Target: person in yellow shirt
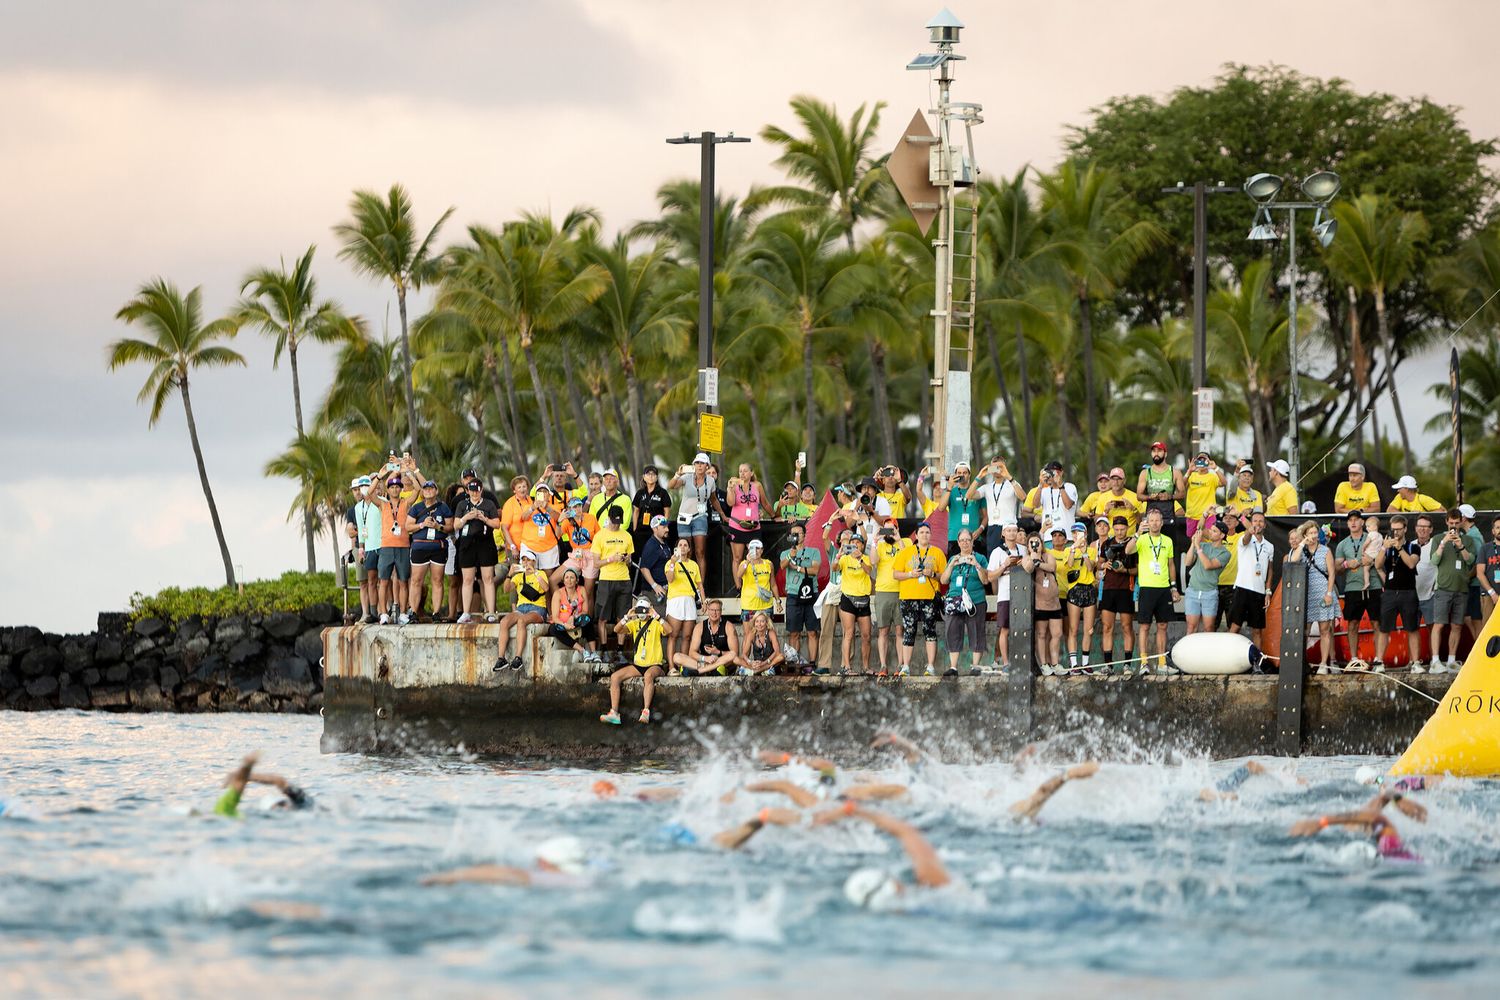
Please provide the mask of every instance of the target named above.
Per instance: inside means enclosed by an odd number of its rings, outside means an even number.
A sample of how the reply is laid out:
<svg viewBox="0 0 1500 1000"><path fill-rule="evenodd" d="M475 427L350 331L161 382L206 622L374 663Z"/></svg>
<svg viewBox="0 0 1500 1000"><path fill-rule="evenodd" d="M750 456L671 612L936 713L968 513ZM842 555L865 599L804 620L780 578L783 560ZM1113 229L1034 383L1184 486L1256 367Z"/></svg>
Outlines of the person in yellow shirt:
<svg viewBox="0 0 1500 1000"><path fill-rule="evenodd" d="M843 638L842 649L844 674L853 673L852 666L853 641L857 625L861 633L862 665L868 673L872 664L871 605L873 567L865 553L864 539L856 534L845 544L835 564L840 574L841 595L839 609Z"/></svg>
<svg viewBox="0 0 1500 1000"><path fill-rule="evenodd" d="M688 643L698 616L698 604L702 597L702 578L698 564L692 558L692 541L687 538L680 538L664 571L667 584L665 615L677 638L671 645L669 660L674 663L679 653L689 653Z"/></svg>
<svg viewBox="0 0 1500 1000"><path fill-rule="evenodd" d="M909 489L900 470L892 465L877 470L875 477L878 487L877 496L884 499L889 506L891 516L899 520L906 517L909 494Z"/></svg>
<svg viewBox="0 0 1500 1000"><path fill-rule="evenodd" d="M937 652L937 621L940 616L937 599L941 577L947 562L944 551L931 545L931 527L924 523L916 530L914 543L901 550L893 575L898 582L902 631L900 654L900 674L908 675L918 627L922 629L927 657L926 675L933 675Z"/></svg>
<svg viewBox="0 0 1500 1000"><path fill-rule="evenodd" d="M1244 518L1256 510L1265 511L1265 496L1253 487L1254 475L1254 467L1246 461L1238 468L1232 488L1226 488L1226 509Z"/></svg>
<svg viewBox="0 0 1500 1000"><path fill-rule="evenodd" d="M1228 486L1220 469L1207 452L1199 452L1186 476L1185 514L1187 521L1187 536L1192 537L1210 507L1214 506L1218 489Z"/></svg>
<svg viewBox="0 0 1500 1000"><path fill-rule="evenodd" d="M1269 480L1273 488L1265 501L1265 512L1267 516L1285 516L1298 514L1300 505L1298 495L1290 480L1290 466L1284 459L1278 459L1268 465Z"/></svg>
<svg viewBox="0 0 1500 1000"><path fill-rule="evenodd" d="M1337 487L1334 500L1334 513L1345 514L1354 511L1366 511L1375 512L1380 510L1380 501L1378 491L1374 483L1367 481L1365 467L1358 463L1351 463L1347 470L1348 479Z"/></svg>
<svg viewBox="0 0 1500 1000"><path fill-rule="evenodd" d="M1417 481L1409 475L1400 478L1394 485L1396 495L1387 508L1387 512L1413 513L1436 512L1444 510L1443 505L1431 497L1418 491Z"/></svg>
<svg viewBox="0 0 1500 1000"><path fill-rule="evenodd" d="M1216 518L1224 533L1223 545L1229 550L1228 558L1219 574L1218 583L1219 596L1218 611L1212 627L1214 631L1220 630L1228 617L1228 605L1232 597L1238 569L1237 564L1240 538L1245 529L1245 522L1233 511L1227 510Z"/></svg>
<svg viewBox="0 0 1500 1000"><path fill-rule="evenodd" d="M1088 526L1084 521L1073 524L1071 544L1057 551L1059 591L1067 603L1067 639L1070 672L1092 673L1089 661L1092 650L1098 592L1095 570L1095 550L1088 542Z"/></svg>
<svg viewBox="0 0 1500 1000"><path fill-rule="evenodd" d="M631 611L613 627L615 635L621 638L628 634L635 645L632 662L614 671L610 678L610 710L599 717L601 722L617 726L621 724L619 709L622 684L625 680L637 677L643 677L643 708L638 720L642 724L650 724L655 679L664 673L666 661L666 641L672 634L672 627L656 611L648 598L643 596L636 601ZM618 508L611 510L610 519Z"/></svg>
<svg viewBox="0 0 1500 1000"><path fill-rule="evenodd" d="M1080 504L1078 509L1081 517L1087 520L1097 516L1101 511L1100 504L1104 496L1110 490L1110 477L1108 472L1101 472L1096 479L1096 490L1088 494Z"/></svg>
<svg viewBox="0 0 1500 1000"><path fill-rule="evenodd" d="M759 538L752 538L747 542L744 559L735 563L732 569L732 578L740 581L741 641L742 649L748 645L752 619L756 611L773 611L778 596L775 578L775 568L771 561L763 557L763 544Z"/></svg>
<svg viewBox="0 0 1500 1000"><path fill-rule="evenodd" d="M599 565L599 575L594 606L594 615L599 631L600 652L604 653L611 635L609 627L623 620L631 605L631 584L630 557L635 551L632 537L623 527L624 513L622 508L612 505L607 512L604 526L594 538L592 548Z"/></svg>
<svg viewBox="0 0 1500 1000"><path fill-rule="evenodd" d="M895 572L903 551L910 543L899 535L894 517L882 526L875 542L872 562L876 572L871 605L872 628L876 634L876 653L882 673L890 671L896 658L895 628L900 622L900 588Z"/></svg>
<svg viewBox="0 0 1500 1000"><path fill-rule="evenodd" d="M499 672L507 667L518 672L523 666L522 654L525 650L527 625L546 623L546 594L549 588L547 573L538 569L536 554L523 549L518 564L503 583L502 588L513 595L514 609L500 620L498 656L493 672ZM508 660L507 655L512 648L513 632L515 656Z"/></svg>
<svg viewBox="0 0 1500 1000"><path fill-rule="evenodd" d="M1127 520L1128 532L1133 533L1145 509L1145 505L1134 492L1125 487L1125 473L1122 467L1114 467L1109 474L1109 490L1103 494L1097 505L1097 512L1094 516L1106 516L1112 521L1115 516L1124 516Z"/></svg>

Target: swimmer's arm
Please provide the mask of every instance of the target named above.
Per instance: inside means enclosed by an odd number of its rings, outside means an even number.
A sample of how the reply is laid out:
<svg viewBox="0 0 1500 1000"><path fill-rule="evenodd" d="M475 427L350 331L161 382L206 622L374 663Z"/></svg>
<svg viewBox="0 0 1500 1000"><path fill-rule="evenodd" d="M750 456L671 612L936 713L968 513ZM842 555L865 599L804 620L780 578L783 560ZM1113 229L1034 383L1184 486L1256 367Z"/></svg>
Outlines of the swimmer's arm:
<svg viewBox="0 0 1500 1000"><path fill-rule="evenodd" d="M637 799L644 802L658 802L673 801L681 798L682 792L681 788L667 787L643 788L634 794Z"/></svg>
<svg viewBox="0 0 1500 1000"><path fill-rule="evenodd" d="M864 820L882 831L896 838L906 852L912 864L914 879L917 884L930 887L938 887L950 884L951 878L931 845L914 826L884 814L864 809L855 809L850 815Z"/></svg>
<svg viewBox="0 0 1500 1000"><path fill-rule="evenodd" d="M472 866L427 876L420 880L421 885L438 885L462 883L475 883L509 885L531 885L531 874L523 869L506 866L487 864Z"/></svg>
<svg viewBox="0 0 1500 1000"><path fill-rule="evenodd" d="M1098 771L1099 765L1096 761L1087 761L1047 780L1029 797L1012 805L1009 810L1019 819L1034 819L1044 805L1067 781L1088 778Z"/></svg>
<svg viewBox="0 0 1500 1000"><path fill-rule="evenodd" d="M785 795L801 808L807 808L817 804L819 800L816 795L787 781L766 781L753 783L746 786L746 791L753 792L761 792L780 793Z"/></svg>
<svg viewBox="0 0 1500 1000"><path fill-rule="evenodd" d="M262 773L247 777L248 783L256 783L270 785L276 787L284 792L290 783L283 777L278 775Z"/></svg>
<svg viewBox="0 0 1500 1000"><path fill-rule="evenodd" d="M780 751L764 750L755 755L761 763L771 767L776 767L795 762L802 764L814 770L823 771L831 771L836 770L836 765L827 759L807 756L795 755Z"/></svg>
<svg viewBox="0 0 1500 1000"><path fill-rule="evenodd" d="M735 850L742 846L767 824L787 826L798 825L803 817L796 810L772 808L763 808L757 816L738 825L715 835L712 839L714 844L726 850Z"/></svg>
<svg viewBox="0 0 1500 1000"><path fill-rule="evenodd" d="M231 788L242 793L246 784L250 780L251 774L258 759L258 754L252 752L244 757L239 767L228 775L223 783L225 787Z"/></svg>
<svg viewBox="0 0 1500 1000"><path fill-rule="evenodd" d="M1408 817L1419 822L1426 822L1427 811L1422 805L1405 797L1401 791L1394 789L1383 789L1372 802L1367 805L1366 809L1380 810L1387 804L1394 804L1398 810Z"/></svg>
<svg viewBox="0 0 1500 1000"><path fill-rule="evenodd" d="M869 801L878 801L905 797L908 793L908 787L898 784L888 784L870 783L850 786L843 792L841 797L845 799L862 802Z"/></svg>
<svg viewBox="0 0 1500 1000"><path fill-rule="evenodd" d="M924 754L915 744L896 734L887 732L878 734L871 744L871 748L876 749L890 747L901 753L909 764L915 764L923 760Z"/></svg>
<svg viewBox="0 0 1500 1000"><path fill-rule="evenodd" d="M1379 817L1381 809L1377 806L1369 806L1357 811L1328 815L1299 821L1290 828L1289 835L1294 837L1315 836L1322 830L1330 826L1349 826L1368 831Z"/></svg>

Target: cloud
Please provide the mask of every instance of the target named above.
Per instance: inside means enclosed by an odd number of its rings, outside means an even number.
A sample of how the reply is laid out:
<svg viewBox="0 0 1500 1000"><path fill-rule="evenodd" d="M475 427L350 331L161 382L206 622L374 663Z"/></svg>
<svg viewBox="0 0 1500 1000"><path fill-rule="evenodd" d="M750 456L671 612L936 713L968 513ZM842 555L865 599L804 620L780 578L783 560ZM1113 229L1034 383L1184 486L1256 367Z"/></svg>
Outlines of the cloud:
<svg viewBox="0 0 1500 1000"><path fill-rule="evenodd" d="M274 88L351 96L389 96L486 106L614 105L630 100L646 75L642 57L621 35L601 29L574 0L442 0L433 4L406 0L257 0L248 4L226 0L139 0L123 3L88 0L52 0L43 4L10 5L0 40L0 64L11 68L142 78L209 90Z"/></svg>

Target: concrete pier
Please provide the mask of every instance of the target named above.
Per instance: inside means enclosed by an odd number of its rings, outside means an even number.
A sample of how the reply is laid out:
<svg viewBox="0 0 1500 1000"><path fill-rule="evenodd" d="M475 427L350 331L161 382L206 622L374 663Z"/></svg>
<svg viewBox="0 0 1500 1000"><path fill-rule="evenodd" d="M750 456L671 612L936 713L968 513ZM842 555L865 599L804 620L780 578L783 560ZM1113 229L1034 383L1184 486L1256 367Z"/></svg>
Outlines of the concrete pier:
<svg viewBox="0 0 1500 1000"><path fill-rule="evenodd" d="M1277 677L1271 676L1112 678L1035 678L1027 704L1016 704L1018 686L1001 677L885 678L840 676L663 678L657 682L653 725L635 723L641 703L641 681L626 683L619 728L597 721L608 705L606 667L587 663L532 628L523 670L492 673L498 638L496 625L341 626L323 632L325 689L322 747L325 752L463 751L544 760L665 760L698 757L709 747L769 746L848 754L864 749L877 727L894 727L953 760L1007 757L1029 740L1076 740L1082 751L1118 758L1175 750L1225 757L1276 752ZM1304 688L1304 754L1399 753L1433 710L1433 703L1377 675L1309 676ZM1439 698L1452 677L1401 677L1401 681Z"/></svg>

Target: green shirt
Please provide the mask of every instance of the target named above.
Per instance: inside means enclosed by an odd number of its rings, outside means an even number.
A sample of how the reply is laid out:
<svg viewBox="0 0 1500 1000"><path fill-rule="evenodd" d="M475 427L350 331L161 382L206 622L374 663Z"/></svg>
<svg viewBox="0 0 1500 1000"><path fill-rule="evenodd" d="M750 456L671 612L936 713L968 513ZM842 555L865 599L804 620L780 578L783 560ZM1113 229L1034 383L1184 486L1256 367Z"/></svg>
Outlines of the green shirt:
<svg viewBox="0 0 1500 1000"><path fill-rule="evenodd" d="M1430 562L1436 565L1435 589L1455 593L1466 591L1473 576L1473 568L1476 556L1465 533L1460 530L1457 542L1446 542L1444 536L1433 537Z"/></svg>
<svg viewBox="0 0 1500 1000"><path fill-rule="evenodd" d="M985 506L985 501L982 495L971 501L966 498L966 490L955 487L949 492L948 503L948 531L949 541L957 541L959 534L966 529L972 533L978 531L981 521L981 515Z"/></svg>
<svg viewBox="0 0 1500 1000"><path fill-rule="evenodd" d="M817 548L805 545L798 549L790 549L783 553L786 568L785 575L786 591L787 595L795 597L804 581L810 582L813 588L813 597L817 592L817 583L821 561L821 554Z"/></svg>
<svg viewBox="0 0 1500 1000"><path fill-rule="evenodd" d="M1166 535L1153 536L1149 532L1137 537L1136 552L1138 559L1138 583L1141 588L1168 588L1172 583L1169 569L1174 555L1172 539Z"/></svg>
<svg viewBox="0 0 1500 1000"><path fill-rule="evenodd" d="M1199 556L1189 569L1188 580L1188 589L1200 592L1211 592L1217 590L1221 573L1229 558L1229 550L1225 545L1204 540L1199 546ZM1216 560L1221 565L1211 569L1205 568L1203 564L1205 559Z"/></svg>
<svg viewBox="0 0 1500 1000"><path fill-rule="evenodd" d="M1352 591L1380 591L1383 587L1379 565L1361 566L1346 570L1340 569L1346 560L1358 560L1362 558L1363 547L1371 537L1367 534L1362 534L1357 540L1351 536L1347 536L1338 543L1335 549L1335 561L1340 575L1341 591L1346 594ZM1364 585L1367 574L1369 578L1368 588Z"/></svg>

